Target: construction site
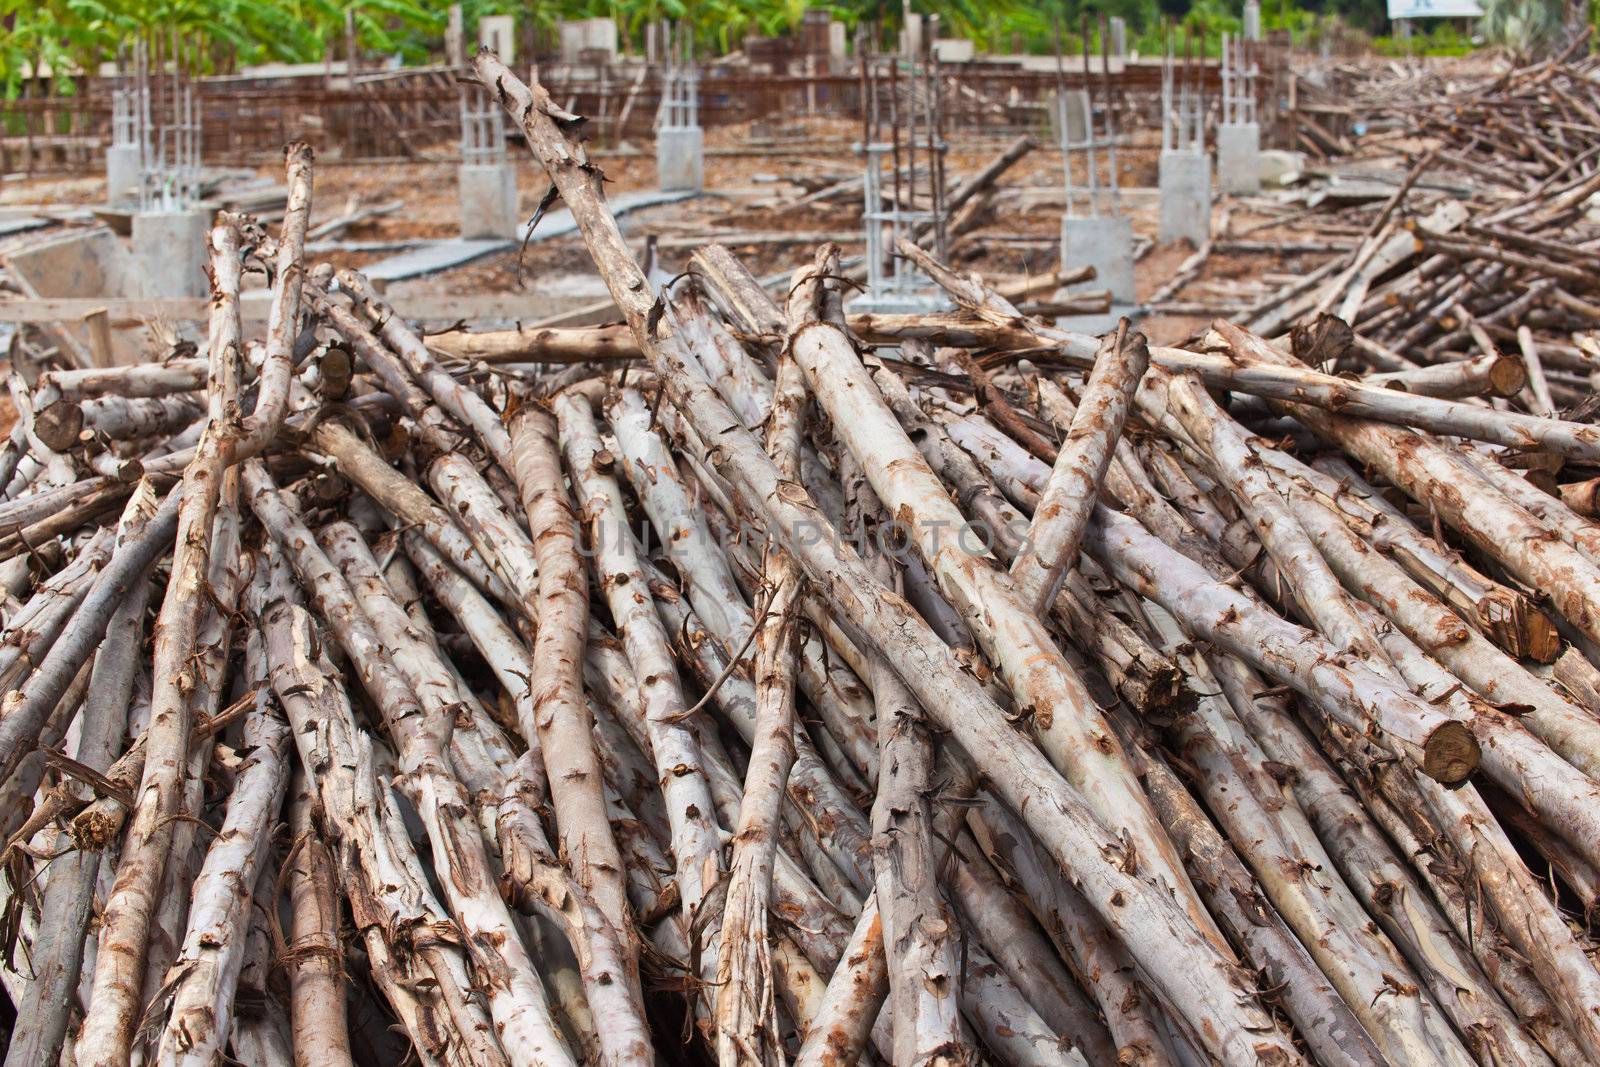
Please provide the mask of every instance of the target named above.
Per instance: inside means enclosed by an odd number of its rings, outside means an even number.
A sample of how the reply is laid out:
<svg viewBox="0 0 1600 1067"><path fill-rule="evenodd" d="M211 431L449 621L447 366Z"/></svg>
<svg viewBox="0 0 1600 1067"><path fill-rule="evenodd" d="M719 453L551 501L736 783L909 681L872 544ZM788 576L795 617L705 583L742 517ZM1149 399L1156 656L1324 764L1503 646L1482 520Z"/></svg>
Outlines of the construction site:
<svg viewBox="0 0 1600 1067"><path fill-rule="evenodd" d="M1537 47L1391 48L1325 19L1307 33L1249 0L1221 24L1076 14L1004 51L911 8L859 19L815 8L775 35L721 40L702 22L440 12L429 33L386 55L352 14L320 63L244 62L193 30L137 33L96 69L34 58L0 115L0 775L0 1022L5 1067L822 1065L1600 1067L1600 64L1586 10L1554 21Z"/></svg>

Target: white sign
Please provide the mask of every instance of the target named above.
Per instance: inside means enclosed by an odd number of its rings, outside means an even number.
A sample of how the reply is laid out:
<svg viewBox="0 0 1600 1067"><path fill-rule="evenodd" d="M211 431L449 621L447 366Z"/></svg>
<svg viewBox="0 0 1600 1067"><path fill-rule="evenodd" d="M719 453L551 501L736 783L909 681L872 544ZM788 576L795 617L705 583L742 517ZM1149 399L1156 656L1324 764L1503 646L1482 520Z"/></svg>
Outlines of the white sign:
<svg viewBox="0 0 1600 1067"><path fill-rule="evenodd" d="M1482 16L1483 10L1477 0L1388 0L1388 18L1393 19L1458 18L1474 18Z"/></svg>

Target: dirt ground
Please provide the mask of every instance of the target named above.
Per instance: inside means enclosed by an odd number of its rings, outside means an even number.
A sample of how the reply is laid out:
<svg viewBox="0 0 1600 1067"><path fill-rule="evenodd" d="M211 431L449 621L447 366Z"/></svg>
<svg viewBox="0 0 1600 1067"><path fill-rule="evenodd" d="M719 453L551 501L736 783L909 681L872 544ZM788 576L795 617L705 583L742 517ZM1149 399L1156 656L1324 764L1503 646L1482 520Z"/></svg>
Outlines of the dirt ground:
<svg viewBox="0 0 1600 1067"><path fill-rule="evenodd" d="M681 268L696 240L713 237L730 247L757 276L786 270L810 258L817 236L855 237L860 231L859 193L796 207L804 193L860 174L860 163L851 146L860 138L854 123L825 119L802 119L786 123L710 130L707 135L706 196L629 215L623 227L641 250L651 234L663 240L658 266L672 274ZM402 210L347 228L339 240L346 245L448 238L457 233L456 164L443 161L374 165L325 162L316 171L312 225L343 215L353 207L403 200ZM955 264L990 278L1029 276L1057 269L1062 180L1060 152L1041 145L1005 173L996 205L974 230L956 240L948 252ZM582 305L604 294L577 236L546 239L439 274L394 284L390 296L402 309L407 295L510 294L540 290L542 304ZM1133 217L1135 234L1155 238L1157 200L1143 191L1155 186L1158 151L1153 131L1136 131L1117 158L1124 210ZM0 186L0 207L93 205L103 196L103 183L96 177L7 181ZM1279 257L1213 255L1191 289L1208 290L1310 268ZM604 170L610 194L656 187L654 153L626 145L592 150ZM1190 256L1191 247L1181 244L1152 247L1136 264L1139 298L1148 300ZM958 176L980 169L1008 145L1010 138L954 139L946 161L947 175ZM518 171L519 212L531 218L547 186L520 143L507 146ZM1208 316L1156 314L1143 327L1158 343L1178 342L1204 326ZM319 255L337 267L363 267L395 251L340 249ZM1218 212L1235 230L1264 220L1239 205L1226 209ZM741 243L730 231L758 234L794 233L796 241ZM274 165L262 165L256 175L274 180L282 173ZM855 238L844 243L847 254L862 247Z"/></svg>

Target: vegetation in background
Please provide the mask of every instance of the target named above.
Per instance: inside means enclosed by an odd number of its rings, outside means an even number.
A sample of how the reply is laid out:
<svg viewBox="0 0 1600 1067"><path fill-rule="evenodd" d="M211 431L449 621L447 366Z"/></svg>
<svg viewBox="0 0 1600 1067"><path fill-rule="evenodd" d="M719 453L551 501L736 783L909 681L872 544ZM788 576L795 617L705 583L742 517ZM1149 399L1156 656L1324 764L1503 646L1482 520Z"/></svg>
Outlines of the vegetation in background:
<svg viewBox="0 0 1600 1067"><path fill-rule="evenodd" d="M1464 30L1455 20L1440 20L1431 24L1414 24L1410 39L1406 40L1397 34L1374 37L1371 45L1379 54L1391 56L1463 56L1482 46L1482 38Z"/></svg>
<svg viewBox="0 0 1600 1067"><path fill-rule="evenodd" d="M1560 0L1483 0L1484 16L1480 23L1481 33L1487 42L1502 46L1517 56L1533 57L1558 46L1562 40L1566 5Z"/></svg>
<svg viewBox="0 0 1600 1067"><path fill-rule="evenodd" d="M71 75L114 60L140 38L167 46L176 31L186 68L213 73L265 61L310 62L344 54L346 11L352 9L362 51L412 63L438 57L449 0L0 0L0 86L9 97L31 91L24 83L30 71L46 69L65 75L54 79L48 92L71 93ZM1166 25L1204 31L1208 52L1215 54L1221 31L1239 32L1241 0L913 0L915 9L939 15L946 33L971 38L984 50L1053 53L1060 22L1065 49L1080 50L1080 20L1119 15L1128 21L1130 46L1145 55L1160 54ZM863 19L879 21L888 43L900 20L900 3L887 0L613 0L463 0L468 26L486 14L513 14L549 39L559 19L614 17L633 48L641 44L646 25L660 18L691 18L704 47L714 52L732 51L748 34L779 35L797 27L809 7L824 7L853 27ZM1262 0L1265 29L1289 31L1302 43L1335 26L1373 35L1379 50L1401 53L1407 48L1389 35L1384 0ZM1523 55L1535 54L1561 37L1563 19L1588 19L1586 0L1485 0L1482 39ZM1412 54L1454 54L1468 49L1472 41L1452 24L1438 23L1412 36ZM1098 51L1098 33L1091 29L1092 45Z"/></svg>

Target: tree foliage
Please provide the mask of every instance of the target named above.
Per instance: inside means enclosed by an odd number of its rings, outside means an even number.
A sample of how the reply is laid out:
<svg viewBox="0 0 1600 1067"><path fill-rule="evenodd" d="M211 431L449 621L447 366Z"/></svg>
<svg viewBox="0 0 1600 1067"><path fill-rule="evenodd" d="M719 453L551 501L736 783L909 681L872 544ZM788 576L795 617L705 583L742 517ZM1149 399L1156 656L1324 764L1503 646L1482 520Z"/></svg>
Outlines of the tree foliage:
<svg viewBox="0 0 1600 1067"><path fill-rule="evenodd" d="M1484 40L1502 46L1518 56L1527 57L1540 53L1555 45L1561 36L1565 6L1561 0L1483 0L1484 15L1480 24Z"/></svg>
<svg viewBox="0 0 1600 1067"><path fill-rule="evenodd" d="M55 71L51 92L71 92L71 76L116 58L140 38L166 46L176 34L186 66L202 72L267 61L312 62L341 51L347 10L353 10L361 48L413 63L440 54L449 0L0 0L0 82L10 96L19 92L31 71ZM1080 48L1079 27L1109 15L1127 19L1131 42L1147 55L1160 51L1163 26L1169 21L1203 28L1212 40L1223 30L1238 31L1241 0L911 0L916 12L939 15L945 32L974 39L982 49L1052 52L1060 29L1066 49ZM866 19L882 25L887 43L901 22L901 0L543 0L462 0L468 26L486 14L512 14L552 31L558 19L613 17L629 40L638 44L648 24L660 18L689 19L704 47L717 53L732 50L749 34L780 35L798 26L809 7L823 7L852 26ZM1517 52L1535 52L1561 33L1564 0L1485 0L1484 36ZM1386 32L1385 0L1262 0L1265 26L1305 35L1320 20L1334 18L1373 35Z"/></svg>

